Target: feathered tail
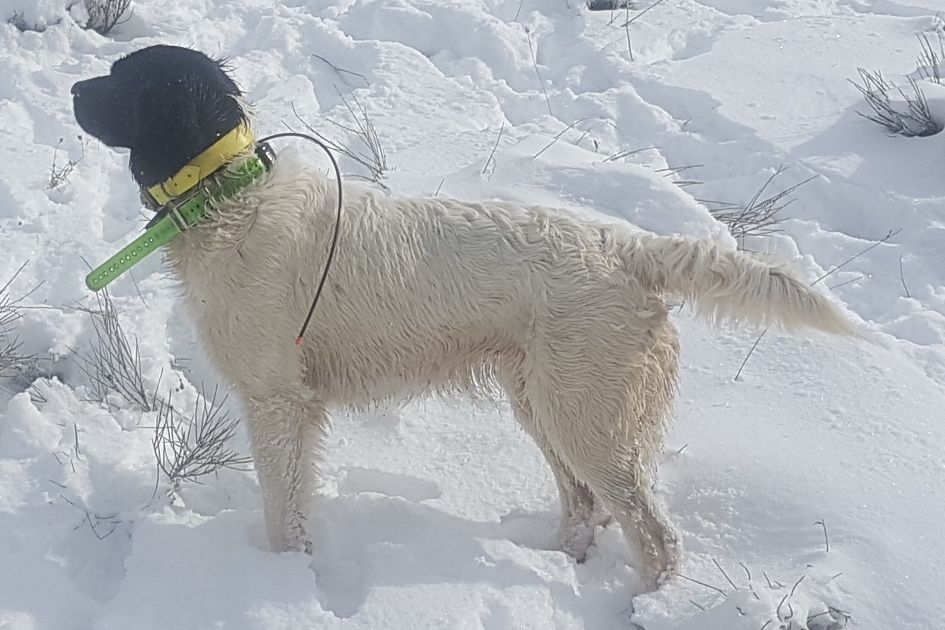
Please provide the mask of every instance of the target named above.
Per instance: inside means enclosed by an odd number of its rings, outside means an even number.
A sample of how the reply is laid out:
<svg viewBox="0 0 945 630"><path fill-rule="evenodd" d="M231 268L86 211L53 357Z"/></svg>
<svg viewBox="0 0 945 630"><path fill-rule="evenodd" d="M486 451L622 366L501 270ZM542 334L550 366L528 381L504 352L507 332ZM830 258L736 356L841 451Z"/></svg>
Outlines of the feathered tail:
<svg viewBox="0 0 945 630"><path fill-rule="evenodd" d="M673 237L660 237L637 236L626 244L625 259L632 273L642 281L655 289L682 296L695 304L698 313L712 320L727 320L768 326L777 325L791 332L804 327L842 335L859 335L853 325L834 304L784 268L758 259L744 252L722 249L712 241Z"/></svg>

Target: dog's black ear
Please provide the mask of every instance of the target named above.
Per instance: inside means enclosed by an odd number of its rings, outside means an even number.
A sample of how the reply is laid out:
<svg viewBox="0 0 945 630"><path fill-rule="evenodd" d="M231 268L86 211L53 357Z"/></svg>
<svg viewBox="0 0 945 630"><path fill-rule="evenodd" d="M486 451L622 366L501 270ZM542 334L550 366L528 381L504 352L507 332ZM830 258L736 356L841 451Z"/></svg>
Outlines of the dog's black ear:
<svg viewBox="0 0 945 630"><path fill-rule="evenodd" d="M220 70L220 75L201 73L191 73L179 76L163 84L150 86L140 94L137 119L141 122L140 134L131 150L130 168L135 179L140 185L151 186L170 177L222 136L247 119L238 99L239 90Z"/></svg>

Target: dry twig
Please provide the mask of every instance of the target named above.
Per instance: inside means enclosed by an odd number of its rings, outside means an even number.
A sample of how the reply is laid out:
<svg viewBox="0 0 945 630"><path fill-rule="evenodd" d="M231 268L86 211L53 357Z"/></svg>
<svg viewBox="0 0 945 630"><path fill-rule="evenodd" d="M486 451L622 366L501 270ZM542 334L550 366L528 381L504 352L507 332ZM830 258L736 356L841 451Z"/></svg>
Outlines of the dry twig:
<svg viewBox="0 0 945 630"><path fill-rule="evenodd" d="M715 558L712 558L713 563L732 587L733 589L738 590L738 588L718 562Z"/></svg>
<svg viewBox="0 0 945 630"><path fill-rule="evenodd" d="M794 584L789 593L786 593L777 606L776 612L779 621L786 621L793 617L793 607L788 603L789 610L788 615L784 616L782 614L782 608L790 597L792 598L799 584L805 579L806 575L802 575Z"/></svg>
<svg viewBox="0 0 945 630"><path fill-rule="evenodd" d="M900 280L905 292L906 298L911 298L911 295L905 280L904 277L903 260L903 256L900 256L899 261Z"/></svg>
<svg viewBox="0 0 945 630"><path fill-rule="evenodd" d="M345 69L336 65L324 57L312 52L312 56L320 60L333 69L342 81L345 81L344 75L351 75L360 78L366 85L370 84L366 76L360 73Z"/></svg>
<svg viewBox="0 0 945 630"><path fill-rule="evenodd" d="M538 80L545 99L549 114L553 116L553 113L549 97L545 87L545 84L538 67L537 60L530 35L530 29L526 27L525 30L528 46Z"/></svg>
<svg viewBox="0 0 945 630"><path fill-rule="evenodd" d="M698 580L687 576L680 573L678 576L686 580L715 591L723 595L723 596L727 596L727 592L722 589L717 587Z"/></svg>
<svg viewBox="0 0 945 630"><path fill-rule="evenodd" d="M818 524L822 526L824 535L826 551L829 553L830 549L829 538L827 528L824 520L822 519L814 522L815 526Z"/></svg>
<svg viewBox="0 0 945 630"><path fill-rule="evenodd" d="M504 121L501 126L495 142L482 170L482 174L486 175L491 163L493 167L492 172L489 172L489 178L495 169L494 156L503 135L505 126Z"/></svg>

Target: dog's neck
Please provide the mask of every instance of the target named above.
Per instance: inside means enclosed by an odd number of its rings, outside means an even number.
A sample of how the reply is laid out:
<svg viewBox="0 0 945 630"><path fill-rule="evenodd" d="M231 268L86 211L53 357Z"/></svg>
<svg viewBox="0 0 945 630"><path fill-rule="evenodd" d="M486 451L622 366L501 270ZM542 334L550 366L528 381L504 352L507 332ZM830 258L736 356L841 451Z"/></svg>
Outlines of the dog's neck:
<svg viewBox="0 0 945 630"><path fill-rule="evenodd" d="M157 212L142 235L87 275L86 284L91 290L99 290L130 269L138 262L162 246L180 238L181 233L190 231L204 223L213 206L237 196L263 176L271 168L273 155L267 145L256 146L255 138L248 127L240 126L219 138L211 147L201 153L174 175L154 186L142 190L142 201Z"/></svg>
<svg viewBox="0 0 945 630"><path fill-rule="evenodd" d="M258 262L292 249L291 243L300 236L297 222L291 219L300 215L306 217L306 239L324 243L312 249L326 252L334 223L335 182L315 169L310 169L301 155L289 150L280 154L265 178L247 187L235 198L215 204L205 220L167 245L165 259L185 285L206 281L210 277L225 271L219 267L232 267L251 260ZM279 247L273 248L273 234L278 234ZM262 232L257 229L260 224L274 224ZM344 195L355 194L347 189Z"/></svg>

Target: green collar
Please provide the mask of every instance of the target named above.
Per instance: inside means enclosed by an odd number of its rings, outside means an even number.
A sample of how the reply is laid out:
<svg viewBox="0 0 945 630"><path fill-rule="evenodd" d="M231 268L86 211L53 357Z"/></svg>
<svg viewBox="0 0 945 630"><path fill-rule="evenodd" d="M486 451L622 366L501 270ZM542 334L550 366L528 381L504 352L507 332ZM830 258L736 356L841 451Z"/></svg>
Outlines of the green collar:
<svg viewBox="0 0 945 630"><path fill-rule="evenodd" d="M163 205L153 219L147 224L144 233L86 276L86 286L93 291L99 291L151 253L177 236L199 224L207 215L208 204L231 197L257 180L271 167L273 156L267 145L260 145L250 157L234 167L226 168L203 180L187 195L173 200Z"/></svg>

